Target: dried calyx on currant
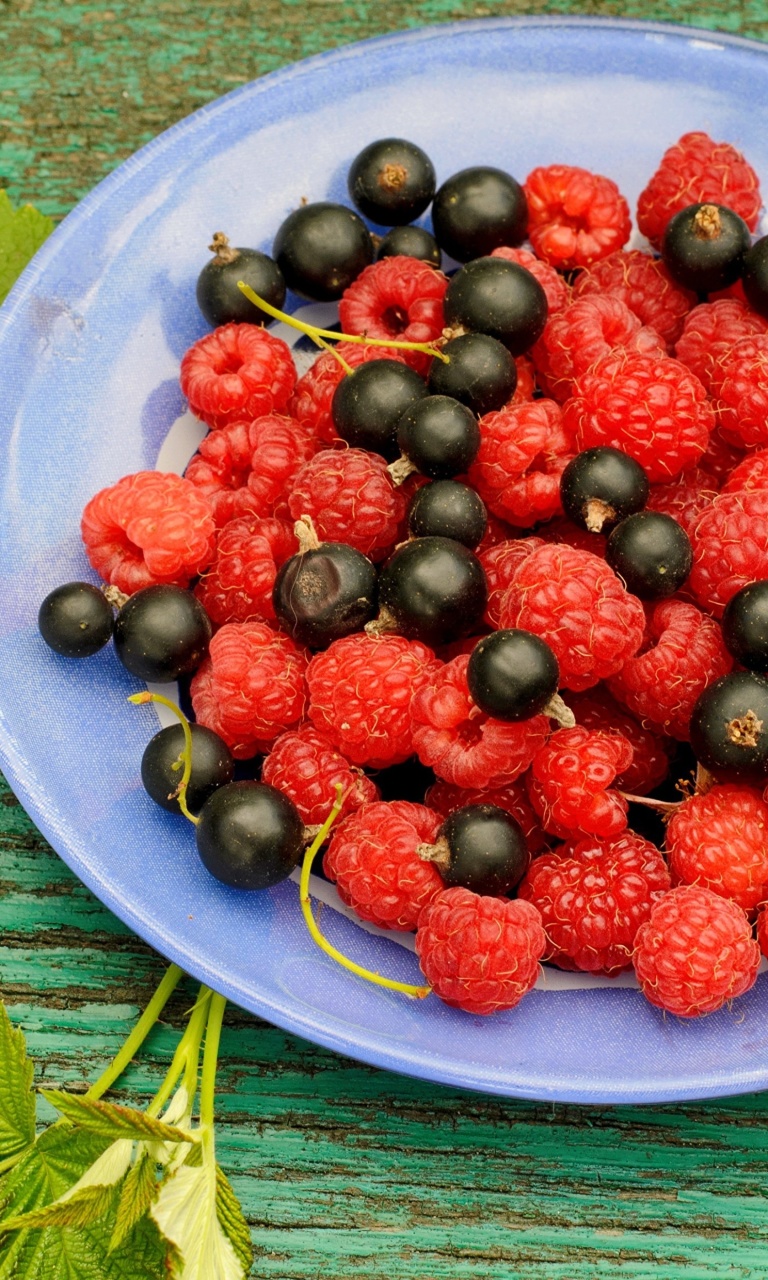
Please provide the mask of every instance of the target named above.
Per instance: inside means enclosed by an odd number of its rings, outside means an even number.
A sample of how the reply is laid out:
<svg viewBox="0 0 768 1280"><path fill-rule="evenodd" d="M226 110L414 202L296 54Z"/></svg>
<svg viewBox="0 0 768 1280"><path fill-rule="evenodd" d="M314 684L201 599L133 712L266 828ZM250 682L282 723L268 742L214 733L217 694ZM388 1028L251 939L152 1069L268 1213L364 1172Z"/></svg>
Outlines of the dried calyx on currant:
<svg viewBox="0 0 768 1280"><path fill-rule="evenodd" d="M592 532L607 532L626 517L640 511L645 507L650 490L647 474L640 464L621 450L608 446L599 446L579 452L564 468L560 482L560 495L564 513L578 526Z"/></svg>
<svg viewBox="0 0 768 1280"><path fill-rule="evenodd" d="M702 295L723 289L734 283L741 276L745 256L751 245L750 229L739 215L725 206L711 203L691 205L674 215L667 226L662 243L662 258L672 277L680 284Z"/></svg>
<svg viewBox="0 0 768 1280"><path fill-rule="evenodd" d="M215 232L209 247L214 256L203 266L197 281L196 291L197 303L205 319L215 328L231 322L244 323L266 323L270 318L266 312L257 313L238 287L238 281L243 280L274 307L281 308L285 300L286 286L282 273L273 258L255 249L231 246L228 238L223 232Z"/></svg>
<svg viewBox="0 0 768 1280"><path fill-rule="evenodd" d="M435 195L436 179L434 167L426 153L414 143L398 138L385 138L370 143L353 160L348 173L348 192L355 206L363 215L379 225L393 227L409 223L425 211Z"/></svg>

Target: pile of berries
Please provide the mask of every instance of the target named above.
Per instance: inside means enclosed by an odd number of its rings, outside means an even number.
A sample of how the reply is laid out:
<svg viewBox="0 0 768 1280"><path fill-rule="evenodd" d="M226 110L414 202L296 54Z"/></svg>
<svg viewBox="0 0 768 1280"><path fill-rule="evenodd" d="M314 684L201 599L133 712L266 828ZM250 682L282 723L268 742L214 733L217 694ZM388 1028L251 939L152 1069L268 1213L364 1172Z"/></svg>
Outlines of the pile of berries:
<svg viewBox="0 0 768 1280"><path fill-rule="evenodd" d="M180 383L192 411L210 430L183 477L151 471L125 477L93 497L81 517L86 556L109 587L72 583L54 590L39 610L42 636L62 656L87 656L113 637L118 657L140 681L185 681L194 722L159 732L146 749L141 778L155 801L196 820L197 851L213 876L242 889L268 888L293 871L341 792L342 817L325 848L324 871L362 921L416 933L416 950L428 984L446 1003L479 1015L514 1007L536 982L540 961L609 977L632 967L648 1000L684 1018L713 1011L752 986L768 935L768 241L752 241L761 204L757 177L743 155L699 131L669 147L638 201L637 223L653 250L629 249L630 208L612 180L561 163L534 169L523 184L492 166L464 169L441 184L422 149L399 138L370 143L351 164L348 189L355 209L327 202L301 205L279 227L271 257L216 236L196 294L213 331L183 356ZM310 300L338 300L342 337L303 326L324 350L299 379L288 347L268 329L288 290ZM413 224L431 206L433 232Z"/></svg>

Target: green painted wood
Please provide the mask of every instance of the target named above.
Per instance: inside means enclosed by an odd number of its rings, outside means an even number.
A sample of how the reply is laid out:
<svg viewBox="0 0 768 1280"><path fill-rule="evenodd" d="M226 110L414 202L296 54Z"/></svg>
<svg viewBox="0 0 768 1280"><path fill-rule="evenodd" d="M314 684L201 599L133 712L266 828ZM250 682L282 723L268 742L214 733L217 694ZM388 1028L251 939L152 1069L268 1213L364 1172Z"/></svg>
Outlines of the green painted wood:
<svg viewBox="0 0 768 1280"><path fill-rule="evenodd" d="M636 1280L762 1280L768 1271L767 1094L677 1107L577 1108L487 1098L384 1073L332 1055L229 1006L222 1040L219 1153L252 1224L258 1280ZM297 58L355 40L419 24L501 14L574 12L674 20L768 39L768 0L697 0L472 4L464 0L231 0L0 0L0 180L15 200L30 200L59 218L106 173L144 142L198 106L235 86ZM0 785L0 991L27 1037L40 1081L84 1090L120 1045L161 975L164 963L95 900L48 848L5 785ZM179 992L122 1084L120 1097L141 1101L158 1085L194 989L190 981Z"/></svg>

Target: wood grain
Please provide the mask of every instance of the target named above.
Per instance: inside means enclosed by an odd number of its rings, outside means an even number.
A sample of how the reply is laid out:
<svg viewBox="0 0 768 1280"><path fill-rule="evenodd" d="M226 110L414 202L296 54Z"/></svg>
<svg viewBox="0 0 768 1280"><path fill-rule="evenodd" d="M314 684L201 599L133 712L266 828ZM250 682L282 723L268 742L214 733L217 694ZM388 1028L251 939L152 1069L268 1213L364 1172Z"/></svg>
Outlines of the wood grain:
<svg viewBox="0 0 768 1280"><path fill-rule="evenodd" d="M768 1203L765 1198L767 1097L755 1095L705 1105L602 1109L505 1101L435 1086L367 1068L301 1041L229 1006L222 1043L219 1152L252 1225L258 1280L511 1280L761 1280L768 1270ZM674 20L755 36L768 37L767 0L745 0L732 8L721 2L462 3L455 0L367 0L116 0L0 0L0 181L16 200L32 200L57 218L138 146L206 101L296 58L390 30L470 17L523 13L585 13ZM0 787L0 989L36 1058L38 1080L83 1089L116 1050L160 976L164 964L94 899L56 858L5 786ZM188 983L124 1080L123 1097L141 1100L158 1081L194 988Z"/></svg>

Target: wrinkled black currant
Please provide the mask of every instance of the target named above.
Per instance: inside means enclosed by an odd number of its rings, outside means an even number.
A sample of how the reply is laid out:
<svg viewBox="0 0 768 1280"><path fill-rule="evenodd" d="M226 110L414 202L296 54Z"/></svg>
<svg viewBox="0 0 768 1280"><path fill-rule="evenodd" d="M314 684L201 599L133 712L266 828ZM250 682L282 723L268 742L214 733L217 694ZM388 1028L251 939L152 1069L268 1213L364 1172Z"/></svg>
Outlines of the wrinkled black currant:
<svg viewBox="0 0 768 1280"><path fill-rule="evenodd" d="M745 222L732 210L724 206L706 203L691 205L674 215L668 224L662 242L662 258L673 278L684 287L703 294L723 289L734 283L741 275L744 257L751 244L750 232Z"/></svg>
<svg viewBox="0 0 768 1280"><path fill-rule="evenodd" d="M487 513L485 505L477 493L467 485L449 479L433 481L420 487L411 500L408 512L408 529L413 537L439 536L452 539L471 549L475 548L484 536L487 526Z"/></svg>
<svg viewBox="0 0 768 1280"><path fill-rule="evenodd" d="M764 784L768 773L768 680L751 672L735 672L718 679L702 693L695 705L690 724L690 739L693 750L700 763L720 780Z"/></svg>
<svg viewBox="0 0 768 1280"><path fill-rule="evenodd" d="M467 683L472 698L484 713L497 719L508 721L521 721L539 714L558 690L559 680L559 666L553 651L544 640L525 630L512 628L494 632L480 640L471 653L467 670Z"/></svg>
<svg viewBox="0 0 768 1280"><path fill-rule="evenodd" d="M445 181L434 196L432 215L435 236L441 248L460 263L487 255L501 245L512 246L521 243L527 233L528 211L524 190L512 176L497 168L485 166L474 166L458 172Z"/></svg>
<svg viewBox="0 0 768 1280"><path fill-rule="evenodd" d="M258 250L230 247L227 236L216 232L211 248L215 255L202 269L197 281L196 294L198 305L207 322L215 327L231 322L259 324L271 322L272 318L248 300L238 287L238 281L242 281L267 302L278 309L282 309L285 298L286 288L282 273L274 260Z"/></svg>
<svg viewBox="0 0 768 1280"><path fill-rule="evenodd" d="M489 335L470 333L448 341L442 349L444 354L449 357L449 364L435 357L429 369L428 384L430 392L453 397L469 407L478 416L501 408L513 394L517 385L517 372L514 360L504 345Z"/></svg>
<svg viewBox="0 0 768 1280"><path fill-rule="evenodd" d="M359 551L344 543L320 543L319 548L300 552L282 565L276 577L273 592L273 606L282 626L296 641L313 649L324 649L334 640L360 630L375 616L377 607L377 575L372 562Z"/></svg>
<svg viewBox="0 0 768 1280"><path fill-rule="evenodd" d="M156 803L170 812L181 814L177 793L183 772L181 757L185 744L184 730L181 724L174 724L160 730L147 744L141 762L141 775L144 788ZM234 773L234 761L228 747L216 733L201 725L191 724L192 746L192 767L186 794L186 805L196 815L215 790L231 781Z"/></svg>
<svg viewBox="0 0 768 1280"><path fill-rule="evenodd" d="M328 202L318 202L305 205L291 213L279 227L273 246L273 254L288 287L301 296L312 300L325 301L337 300L359 274L373 259L373 243L364 222L354 211L344 206Z"/></svg>
<svg viewBox="0 0 768 1280"><path fill-rule="evenodd" d="M195 830L198 852L207 870L221 882L239 889L266 889L287 878L298 863L303 852L304 828L298 810L289 798L272 786L254 781L230 782L217 789L202 807Z"/></svg>
<svg viewBox="0 0 768 1280"><path fill-rule="evenodd" d="M530 272L516 263L501 258L483 257L471 261L457 271L451 279L444 297L444 315L448 326L462 326L469 331L494 336L515 356L525 353L542 334L547 318L547 301L543 288Z"/></svg>
<svg viewBox="0 0 768 1280"><path fill-rule="evenodd" d="M727 604L722 619L722 637L728 651L743 666L754 672L768 673L768 580L761 580L748 585L736 593Z"/></svg>
<svg viewBox="0 0 768 1280"><path fill-rule="evenodd" d="M405 412L428 394L425 381L405 363L391 359L376 359L358 366L338 384L331 403L331 412L336 431L350 446L375 452L392 461L398 456L397 435L398 422Z"/></svg>
<svg viewBox="0 0 768 1280"><path fill-rule="evenodd" d="M382 238L376 251L376 260L392 256L401 256L412 257L439 268L442 260L440 249L433 235L424 228L414 225L394 227Z"/></svg>
<svg viewBox="0 0 768 1280"><path fill-rule="evenodd" d="M396 551L381 571L379 577L379 603L393 621L395 629L404 636L419 640L432 647L443 645L471 632L481 620L487 600L487 586L482 566L473 552L453 540L439 537L426 537L407 542Z"/></svg>
<svg viewBox="0 0 768 1280"><path fill-rule="evenodd" d="M511 892L521 881L528 867L530 859L524 834L520 825L511 814L491 803L464 806L450 814L439 830L436 844L439 852L435 862L447 887L464 887L478 894L498 897Z"/></svg>
<svg viewBox="0 0 768 1280"><path fill-rule="evenodd" d="M628 517L615 527L608 540L606 551L606 562L625 582L628 590L643 599L660 599L673 595L687 579L692 567L693 555L690 539L678 522L668 515L654 511L642 511Z"/></svg>
<svg viewBox="0 0 768 1280"><path fill-rule="evenodd" d="M114 620L112 607L98 588L87 582L73 582L59 586L46 596L40 607L38 615L38 628L43 639L49 647L62 656L73 658L89 657L104 647L112 636Z"/></svg>
<svg viewBox="0 0 768 1280"><path fill-rule="evenodd" d="M646 473L640 464L624 452L609 446L601 446L582 451L567 464L561 476L560 487L561 502L566 515L578 526L591 532L609 531L616 523L643 509L648 499L650 488Z"/></svg>
<svg viewBox="0 0 768 1280"><path fill-rule="evenodd" d="M117 655L127 670L140 679L152 682L169 682L194 671L206 656L212 633L212 627L205 609L190 591L171 585L156 585L140 590L130 597L120 610L114 623L114 642Z"/></svg>
<svg viewBox="0 0 768 1280"><path fill-rule="evenodd" d="M768 316L768 236L764 236L756 241L746 253L743 261L742 284L747 300L752 308L763 316Z"/></svg>
<svg viewBox="0 0 768 1280"><path fill-rule="evenodd" d="M351 164L348 176L348 192L357 209L377 224L385 226L403 225L409 223L427 208L435 194L436 178L434 167L426 153L414 143L398 138L386 138L371 143L360 152Z"/></svg>
<svg viewBox="0 0 768 1280"><path fill-rule="evenodd" d="M434 479L447 479L466 471L476 456L480 445L480 432L476 417L467 406L447 395L429 395L415 403L400 419L397 429L397 443L402 454L412 462L420 473Z"/></svg>

